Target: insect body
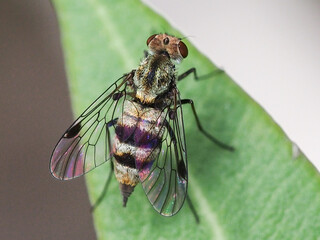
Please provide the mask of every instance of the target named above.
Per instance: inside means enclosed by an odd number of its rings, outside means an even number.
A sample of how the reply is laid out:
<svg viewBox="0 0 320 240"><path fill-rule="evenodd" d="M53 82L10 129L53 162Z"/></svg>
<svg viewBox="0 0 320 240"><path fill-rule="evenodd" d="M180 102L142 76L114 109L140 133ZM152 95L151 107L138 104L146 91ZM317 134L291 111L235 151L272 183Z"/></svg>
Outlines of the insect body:
<svg viewBox="0 0 320 240"><path fill-rule="evenodd" d="M138 68L120 78L112 85L74 122L60 139L51 156L50 169L53 176L62 180L72 179L82 175L108 160L112 159L115 175L120 185L120 189L123 197L123 205L126 206L127 201L135 186L140 182L150 202L159 213L165 216L171 216L177 213L181 208L187 195L188 174L187 165L186 147L182 111L182 104L191 103L194 114L196 114L192 100L180 100L179 92L176 86L176 82L181 79L176 75L175 63L179 62L188 55L188 50L185 44L177 38L166 34L154 34L146 41L150 51ZM196 115L197 123L203 133L212 140L223 147L228 148L203 130ZM184 74L185 76L193 72L196 76L193 68Z"/></svg>

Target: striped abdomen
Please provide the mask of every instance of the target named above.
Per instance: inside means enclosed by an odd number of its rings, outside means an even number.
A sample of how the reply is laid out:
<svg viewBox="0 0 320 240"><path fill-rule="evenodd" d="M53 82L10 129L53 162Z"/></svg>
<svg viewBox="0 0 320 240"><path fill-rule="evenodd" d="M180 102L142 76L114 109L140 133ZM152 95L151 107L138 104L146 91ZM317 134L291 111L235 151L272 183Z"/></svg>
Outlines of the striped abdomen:
<svg viewBox="0 0 320 240"><path fill-rule="evenodd" d="M126 100L124 104L122 117L121 115L118 120L116 128L116 132L113 155L114 157L115 173L116 177L120 184L121 191L124 198L124 206L126 203L127 199L139 181L139 175L137 169L141 169L146 164L151 163L155 160L159 153L161 148L161 141L163 133L162 124L164 117L161 111L153 108L145 107L138 103Z"/></svg>

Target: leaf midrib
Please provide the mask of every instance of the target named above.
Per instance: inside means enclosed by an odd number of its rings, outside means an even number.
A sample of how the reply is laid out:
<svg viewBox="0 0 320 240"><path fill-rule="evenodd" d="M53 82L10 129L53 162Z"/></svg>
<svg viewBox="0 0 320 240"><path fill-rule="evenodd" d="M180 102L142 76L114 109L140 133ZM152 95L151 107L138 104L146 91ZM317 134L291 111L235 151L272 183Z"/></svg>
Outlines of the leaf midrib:
<svg viewBox="0 0 320 240"><path fill-rule="evenodd" d="M125 50L128 46L124 43L122 35L109 16L111 16L111 14L105 6L105 5L101 4L96 0L90 0L88 1L92 4L93 8L102 24L103 28L103 33L107 36L113 35L112 36L111 40L108 44L113 46L116 50L119 55L122 59L124 64L124 68L129 69L133 66L135 65L136 61Z"/></svg>
<svg viewBox="0 0 320 240"><path fill-rule="evenodd" d="M193 179L192 182L192 186L193 198L195 198L198 204L198 205L197 209L201 212L201 216L202 216L206 219L200 219L201 223L202 224L207 224L209 229L211 230L212 239L221 240L226 240L227 238L224 230L218 219L217 214L212 209L206 198L201 190L202 189L200 184L195 180L196 179L190 171L190 168L188 174L190 179ZM210 211L207 210L210 209Z"/></svg>

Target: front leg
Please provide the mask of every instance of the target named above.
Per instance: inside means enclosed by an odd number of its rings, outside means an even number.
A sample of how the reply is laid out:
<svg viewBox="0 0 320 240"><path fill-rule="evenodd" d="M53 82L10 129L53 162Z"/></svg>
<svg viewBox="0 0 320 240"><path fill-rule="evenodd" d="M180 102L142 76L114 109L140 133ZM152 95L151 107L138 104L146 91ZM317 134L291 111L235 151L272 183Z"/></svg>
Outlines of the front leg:
<svg viewBox="0 0 320 240"><path fill-rule="evenodd" d="M198 77L197 73L196 68L190 68L190 69L178 76L178 81L180 81L185 78L189 75L192 74L194 75L194 79L196 80L200 80L209 78L215 75L217 75L223 73L224 73L224 71L220 69L218 69L210 73L203 75L199 77Z"/></svg>
<svg viewBox="0 0 320 240"><path fill-rule="evenodd" d="M233 147L226 144L220 141L214 137L206 131L203 128L196 112L196 111L193 100L189 99L182 99L180 102L181 106L183 104L190 104L196 121L198 129L210 140L216 144L220 147L229 151L234 151L234 149Z"/></svg>

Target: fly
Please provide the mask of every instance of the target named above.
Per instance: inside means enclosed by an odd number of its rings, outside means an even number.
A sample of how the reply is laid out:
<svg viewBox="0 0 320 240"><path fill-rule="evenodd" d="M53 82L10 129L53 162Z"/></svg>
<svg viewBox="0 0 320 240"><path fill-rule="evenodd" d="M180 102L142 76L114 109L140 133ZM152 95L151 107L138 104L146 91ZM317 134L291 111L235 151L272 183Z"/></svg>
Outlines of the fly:
<svg viewBox="0 0 320 240"><path fill-rule="evenodd" d="M223 148L232 151L233 148L219 141L205 131L201 125L192 100L188 99L180 99L180 94L176 84L180 80L193 73L197 80L196 70L192 68L178 77L174 66L189 54L187 47L179 38L165 34L156 34L149 37L147 41L149 52L142 61L138 68L123 76L114 83L87 108L80 116L67 130L56 145L51 157L50 170L54 177L61 180L69 180L80 176L109 160L119 185L123 200L123 206L126 206L129 197L138 183L140 183L154 209L164 216L171 216L176 214L182 207L186 198L197 220L198 219L190 200L187 195L188 175L187 152L182 111L182 104L190 104L199 130L212 141ZM106 185L107 186L111 178L111 173Z"/></svg>

